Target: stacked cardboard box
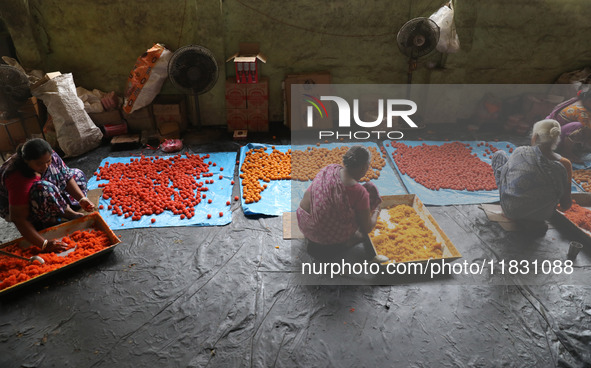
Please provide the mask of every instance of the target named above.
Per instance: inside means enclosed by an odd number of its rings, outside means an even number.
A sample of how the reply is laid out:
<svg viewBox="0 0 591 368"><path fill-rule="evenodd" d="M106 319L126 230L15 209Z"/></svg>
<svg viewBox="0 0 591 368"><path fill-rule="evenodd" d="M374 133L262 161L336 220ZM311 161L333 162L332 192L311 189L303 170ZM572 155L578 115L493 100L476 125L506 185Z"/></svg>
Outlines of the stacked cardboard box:
<svg viewBox="0 0 591 368"><path fill-rule="evenodd" d="M128 131L133 132L138 132L138 133L143 131L152 132L156 130L154 119L150 106L145 107L137 110L130 114L123 113L123 117L127 123Z"/></svg>
<svg viewBox="0 0 591 368"><path fill-rule="evenodd" d="M17 145L24 142L29 138L42 138L42 123L40 115L40 108L37 100L35 97L31 97L20 109L19 117L17 117L5 120L0 120L0 152L14 152Z"/></svg>
<svg viewBox="0 0 591 368"><path fill-rule="evenodd" d="M316 73L287 75L283 83L284 95L284 120L286 125L293 130L300 130L305 128L306 117L308 104L298 96L292 99L292 85L305 85L305 94L320 98L321 95L329 94L329 87L331 80L329 72L318 72ZM327 111L327 117L320 119L316 122L315 128L319 128L328 129L332 128L331 113L331 104L325 104Z"/></svg>
<svg viewBox="0 0 591 368"><path fill-rule="evenodd" d="M261 77L256 84L238 84L233 77L226 80L226 114L228 127L228 131L232 132L236 130L248 130L252 132L267 132L269 128L268 113L268 105L269 85L267 77Z"/></svg>
<svg viewBox="0 0 591 368"><path fill-rule="evenodd" d="M187 116L187 111L185 97L181 95L160 95L155 100L152 106L155 123L159 132L162 137L167 139L180 138L181 133L185 131L188 125Z"/></svg>

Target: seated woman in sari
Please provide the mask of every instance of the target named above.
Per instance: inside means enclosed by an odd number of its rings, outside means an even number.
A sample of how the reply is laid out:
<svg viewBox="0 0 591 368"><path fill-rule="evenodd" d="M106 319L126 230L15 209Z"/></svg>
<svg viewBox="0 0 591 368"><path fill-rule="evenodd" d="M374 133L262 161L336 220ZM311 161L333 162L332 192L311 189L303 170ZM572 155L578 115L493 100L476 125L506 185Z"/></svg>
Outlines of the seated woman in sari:
<svg viewBox="0 0 591 368"><path fill-rule="evenodd" d="M13 222L23 237L45 252L60 252L67 248L65 244L56 239L46 239L37 231L59 223L60 218L71 219L83 216L81 212L77 212L72 208L83 208L87 211L92 211L95 205L86 198L86 178L81 170L68 168L47 142L41 139L32 139L17 148L17 153L0 166L0 216L6 220Z"/></svg>
<svg viewBox="0 0 591 368"><path fill-rule="evenodd" d="M500 203L504 213L507 217L518 222L524 230L528 230L538 234L545 234L547 227L545 220L550 218L559 203L564 211L572 205L571 192L572 167L569 160L560 156L554 152L560 140L561 129L559 122L548 119L537 122L533 127L531 142L531 146L518 147L510 157L503 151L497 151L492 159L492 165L500 195Z"/></svg>
<svg viewBox="0 0 591 368"><path fill-rule="evenodd" d="M561 139L556 151L573 161L578 161L581 153L591 145L591 90L582 90L578 92L577 96L562 103L556 106L547 118L557 120L561 126Z"/></svg>
<svg viewBox="0 0 591 368"><path fill-rule="evenodd" d="M376 224L381 200L376 187L370 183L363 185L357 183L366 173L369 168L371 155L368 150L361 146L352 146L343 157L343 166L336 164L328 165L318 172L303 198L297 211L298 226L307 239L314 243L322 245L354 245L361 240L360 235L355 236L358 231L365 234L369 233Z"/></svg>

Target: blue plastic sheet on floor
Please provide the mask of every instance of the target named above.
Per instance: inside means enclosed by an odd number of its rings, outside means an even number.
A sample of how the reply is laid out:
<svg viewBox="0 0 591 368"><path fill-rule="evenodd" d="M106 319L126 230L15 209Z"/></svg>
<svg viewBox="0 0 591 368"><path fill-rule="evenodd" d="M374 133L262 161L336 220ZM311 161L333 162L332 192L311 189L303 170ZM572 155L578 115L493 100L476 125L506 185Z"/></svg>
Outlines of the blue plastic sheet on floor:
<svg viewBox="0 0 591 368"><path fill-rule="evenodd" d="M242 207L245 215L265 215L278 216L285 212L290 212L291 184L291 180L272 180L267 184L267 188L261 193L261 200L257 202L246 204L242 195L242 179L239 178L240 184L240 195ZM250 150L267 147L270 154L272 145L253 143L249 143L241 147L239 159L239 171L245 159L246 152ZM275 149L284 153L291 149L291 145L274 145ZM260 184L265 184L262 180Z"/></svg>
<svg viewBox="0 0 591 368"><path fill-rule="evenodd" d="M402 195L407 193L398 176L388 163L388 159L386 159L386 165L381 169L379 178L371 180L371 181L378 189L380 196L393 195ZM336 143L320 144L320 146L312 145L293 145L293 150L304 150L308 147L333 149L337 147L346 146L361 145L367 147L373 147L381 154L382 153L379 146L375 143L371 142L357 142L353 143ZM296 210L306 190L312 182L310 181L292 181L292 211Z"/></svg>
<svg viewBox="0 0 591 368"><path fill-rule="evenodd" d="M427 205L450 205L471 204L490 203L499 201L499 193L497 189L490 191L475 191L444 189L438 191L429 189L418 183L409 176L401 173L395 162L393 163L409 193L418 195L422 202ZM507 144L511 148L516 148L513 144L506 142L461 141L458 142L470 144L473 153L478 154L478 158L487 163L492 164L490 158L482 156L487 148L485 145L478 147L477 144L482 143L488 143L498 149L508 151ZM421 146L422 144L441 146L446 143L452 143L445 141L399 141L399 142L411 147ZM391 158L395 150L391 145L392 141L387 140L382 143Z"/></svg>
<svg viewBox="0 0 591 368"><path fill-rule="evenodd" d="M226 202L232 202L232 187L231 183L234 174L236 153L232 152L209 153L209 158L204 161L216 163L216 166L209 165L209 172L215 175L210 178L202 178L197 181L203 181L207 179L214 179L214 184L207 184L206 200L202 200L195 208L195 215L190 219L180 219L180 215L175 215L170 211L165 211L160 215L144 216L138 221L133 221L130 217L126 219L122 216L115 215L108 209L109 201L101 197L97 206L103 205L104 209L99 209L99 212L112 230L155 227L188 226L216 226L229 224L232 220L232 212ZM109 157L102 160L100 166L104 166L106 162L113 163L129 163L133 159L139 159L139 156L130 156L128 157ZM107 183L106 179L98 181L94 175L88 182L88 189L96 189L100 183ZM162 158L174 157L176 155L160 156ZM203 157L208 153L200 153L199 156ZM213 203L207 203L207 199L211 199ZM212 214L211 219L207 219L208 214ZM156 219L155 223L151 222L152 217ZM219 180L219 175L223 175L223 179ZM219 216L219 212L223 212L223 216ZM219 169L223 167L223 172Z"/></svg>

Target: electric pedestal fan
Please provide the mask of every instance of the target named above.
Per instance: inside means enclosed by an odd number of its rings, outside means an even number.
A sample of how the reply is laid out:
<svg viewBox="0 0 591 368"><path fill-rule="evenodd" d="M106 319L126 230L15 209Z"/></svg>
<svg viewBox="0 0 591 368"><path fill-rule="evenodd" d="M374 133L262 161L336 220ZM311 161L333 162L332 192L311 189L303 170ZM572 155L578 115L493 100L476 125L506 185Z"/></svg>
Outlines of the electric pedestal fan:
<svg viewBox="0 0 591 368"><path fill-rule="evenodd" d="M397 35L397 43L400 51L409 58L409 67L407 77L407 82L409 86L406 93L410 94L410 85L412 81L412 73L417 67L417 59L428 54L436 48L440 35L440 30L438 25L431 19L423 17L419 17L410 20L402 26Z"/></svg>
<svg viewBox="0 0 591 368"><path fill-rule="evenodd" d="M192 120L194 124L201 128L201 122L198 95L208 92L215 84L218 78L218 68L217 63L211 51L204 47L196 45L190 45L180 48L174 52L168 64L168 72L171 83L179 90L187 94L194 96L194 106Z"/></svg>

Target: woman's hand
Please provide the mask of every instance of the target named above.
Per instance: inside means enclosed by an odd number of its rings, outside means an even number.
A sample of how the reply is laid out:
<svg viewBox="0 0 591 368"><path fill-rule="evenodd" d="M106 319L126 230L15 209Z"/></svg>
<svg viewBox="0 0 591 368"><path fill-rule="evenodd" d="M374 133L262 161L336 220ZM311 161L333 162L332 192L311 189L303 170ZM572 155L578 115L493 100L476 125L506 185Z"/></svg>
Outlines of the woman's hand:
<svg viewBox="0 0 591 368"><path fill-rule="evenodd" d="M84 197L83 198L79 200L79 203L82 208L87 212L91 212L95 210L95 206L88 198Z"/></svg>
<svg viewBox="0 0 591 368"><path fill-rule="evenodd" d="M68 245L64 243L59 240L55 239L52 240L48 240L47 244L43 250L42 248L42 252L47 253L53 252L55 253L59 253L64 251L68 249Z"/></svg>

